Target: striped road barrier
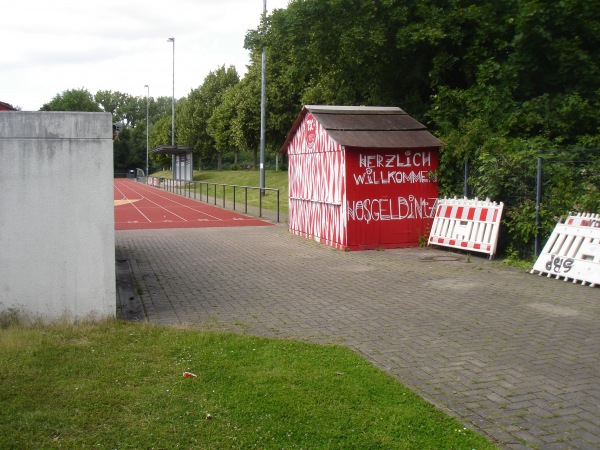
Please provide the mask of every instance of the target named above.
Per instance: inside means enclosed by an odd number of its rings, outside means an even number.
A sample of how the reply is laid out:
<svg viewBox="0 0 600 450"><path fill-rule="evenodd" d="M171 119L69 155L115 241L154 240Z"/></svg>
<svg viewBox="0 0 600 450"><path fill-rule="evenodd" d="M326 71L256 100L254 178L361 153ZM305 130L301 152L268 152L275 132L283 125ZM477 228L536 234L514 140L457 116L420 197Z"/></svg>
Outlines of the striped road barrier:
<svg viewBox="0 0 600 450"><path fill-rule="evenodd" d="M438 199L436 207L436 213L428 241L429 245L443 246L489 254L490 260L495 255L497 244L500 221L503 209L503 203L491 202L488 198L484 201L477 199Z"/></svg>
<svg viewBox="0 0 600 450"><path fill-rule="evenodd" d="M576 215L569 215L564 223L558 223L555 228L531 271L532 274L545 275L550 278L560 279L594 287L600 285L600 215L589 213L580 213Z"/></svg>

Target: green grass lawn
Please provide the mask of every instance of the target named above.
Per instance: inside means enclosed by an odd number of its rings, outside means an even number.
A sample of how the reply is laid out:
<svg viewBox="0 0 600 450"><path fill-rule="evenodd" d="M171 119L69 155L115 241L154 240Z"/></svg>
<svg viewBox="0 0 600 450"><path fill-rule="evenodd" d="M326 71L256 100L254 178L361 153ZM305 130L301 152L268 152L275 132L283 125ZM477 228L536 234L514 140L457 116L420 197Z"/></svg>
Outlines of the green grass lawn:
<svg viewBox="0 0 600 450"><path fill-rule="evenodd" d="M260 172L255 170L220 171L211 170L205 170L201 171L194 171L194 181L204 183L233 185L242 186L259 187L260 183ZM286 170L267 170L265 173L265 188L280 189L280 212L287 213L288 209L288 175ZM276 210L277 198L276 193L266 190L262 200L262 208L274 211ZM248 204L255 207L259 207L259 190L252 190L248 189ZM237 188L235 193L237 205L242 205L245 200L245 191L241 189ZM149 175L156 177L172 178L172 171L162 171ZM225 197L228 202L233 202L233 189L229 187L225 189ZM217 186L217 203L220 207L223 196L222 186ZM209 186L209 198L214 200L214 185ZM206 194L207 185L201 187L197 185L197 193L201 188L205 196Z"/></svg>
<svg viewBox="0 0 600 450"><path fill-rule="evenodd" d="M196 330L117 322L99 324L63 325L27 328L13 325L0 330L0 448L68 448L137 449L141 448L184 449L301 449L493 449L494 445L435 408L348 349L340 346L321 346L294 341L202 332ZM197 378L182 377L186 371L196 374Z"/></svg>

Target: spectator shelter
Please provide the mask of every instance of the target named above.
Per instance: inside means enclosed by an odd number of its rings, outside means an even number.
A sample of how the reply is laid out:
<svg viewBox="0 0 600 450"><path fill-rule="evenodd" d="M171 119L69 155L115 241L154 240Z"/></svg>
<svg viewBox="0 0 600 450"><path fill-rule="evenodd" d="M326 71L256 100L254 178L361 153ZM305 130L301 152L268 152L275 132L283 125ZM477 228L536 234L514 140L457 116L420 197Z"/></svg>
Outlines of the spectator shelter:
<svg viewBox="0 0 600 450"><path fill-rule="evenodd" d="M312 238L337 248L353 250L417 246L422 238L426 241L435 213L434 207L438 194L437 176L440 142L425 127L398 107L372 107L304 106L280 150L288 155L289 187L289 231L297 235Z"/></svg>
<svg viewBox="0 0 600 450"><path fill-rule="evenodd" d="M189 181L193 181L193 147L183 146L162 145L151 150L152 154L161 154L172 155L172 166L173 178L174 180Z"/></svg>

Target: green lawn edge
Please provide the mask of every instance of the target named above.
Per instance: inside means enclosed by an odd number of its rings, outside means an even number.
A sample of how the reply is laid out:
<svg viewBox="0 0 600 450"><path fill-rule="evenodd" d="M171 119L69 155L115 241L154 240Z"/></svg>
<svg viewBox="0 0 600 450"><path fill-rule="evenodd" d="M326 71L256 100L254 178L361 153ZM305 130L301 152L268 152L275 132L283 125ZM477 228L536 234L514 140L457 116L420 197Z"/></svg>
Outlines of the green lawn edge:
<svg viewBox="0 0 600 450"><path fill-rule="evenodd" d="M209 332L193 329L111 321L106 323L33 327L10 326L0 331L0 448L218 448L307 449L354 448L361 449L494 449L495 445L436 408L346 347L313 344L289 340ZM192 372L196 377L183 377L184 372Z"/></svg>

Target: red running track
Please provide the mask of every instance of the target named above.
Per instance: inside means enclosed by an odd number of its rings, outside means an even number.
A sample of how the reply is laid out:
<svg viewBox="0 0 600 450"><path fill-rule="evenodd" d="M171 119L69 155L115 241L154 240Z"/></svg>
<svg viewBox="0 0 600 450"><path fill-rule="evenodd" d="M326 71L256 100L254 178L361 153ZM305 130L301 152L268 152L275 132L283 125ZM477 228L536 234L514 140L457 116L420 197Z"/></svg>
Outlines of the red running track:
<svg viewBox="0 0 600 450"><path fill-rule="evenodd" d="M264 221L239 214L194 200L189 199L128 179L114 179L115 230L182 228L223 227L256 226L267 226L272 224Z"/></svg>

